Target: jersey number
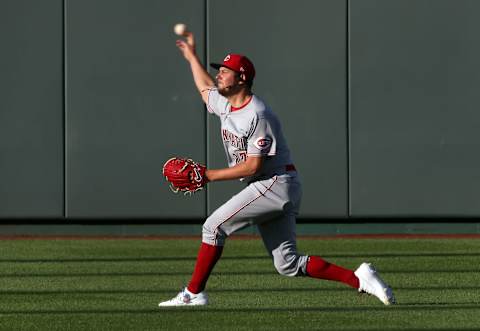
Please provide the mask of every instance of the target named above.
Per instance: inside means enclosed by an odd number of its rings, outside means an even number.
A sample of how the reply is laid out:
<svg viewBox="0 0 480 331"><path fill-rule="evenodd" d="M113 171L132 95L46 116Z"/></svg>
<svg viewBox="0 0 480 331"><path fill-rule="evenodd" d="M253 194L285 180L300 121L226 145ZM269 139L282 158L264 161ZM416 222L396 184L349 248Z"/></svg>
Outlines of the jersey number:
<svg viewBox="0 0 480 331"><path fill-rule="evenodd" d="M235 160L236 165L237 164L243 162L245 162L247 158L247 154L246 151L237 151L233 153Z"/></svg>

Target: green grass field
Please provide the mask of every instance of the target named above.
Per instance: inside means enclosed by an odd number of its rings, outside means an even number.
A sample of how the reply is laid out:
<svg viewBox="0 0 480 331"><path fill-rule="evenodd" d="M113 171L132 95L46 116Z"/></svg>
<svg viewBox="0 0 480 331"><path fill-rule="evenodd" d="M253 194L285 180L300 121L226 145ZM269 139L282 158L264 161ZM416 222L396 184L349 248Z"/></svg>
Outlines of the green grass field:
<svg viewBox="0 0 480 331"><path fill-rule="evenodd" d="M331 262L354 269L363 261L373 262L382 276L393 287L399 305L388 307L384 306L376 298L360 294L340 283L304 278L290 278L277 275L260 240L230 240L225 247L224 254L211 277L207 288L212 305L200 308L160 309L157 302L172 298L188 281L194 264L199 241L186 239L170 240L0 240L0 330L255 330L480 330L480 239L305 239L299 238L299 251L320 255Z"/></svg>

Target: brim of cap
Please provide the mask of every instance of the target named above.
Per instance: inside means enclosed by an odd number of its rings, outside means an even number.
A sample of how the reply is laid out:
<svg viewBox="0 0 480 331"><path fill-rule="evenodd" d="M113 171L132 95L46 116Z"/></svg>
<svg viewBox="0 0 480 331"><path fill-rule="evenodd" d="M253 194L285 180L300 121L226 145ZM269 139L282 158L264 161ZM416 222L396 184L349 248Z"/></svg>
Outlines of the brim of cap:
<svg viewBox="0 0 480 331"><path fill-rule="evenodd" d="M210 66L218 70L219 69L221 68L219 67L224 67L234 71L237 72L238 72L238 71L230 67L223 64L213 63L211 63Z"/></svg>

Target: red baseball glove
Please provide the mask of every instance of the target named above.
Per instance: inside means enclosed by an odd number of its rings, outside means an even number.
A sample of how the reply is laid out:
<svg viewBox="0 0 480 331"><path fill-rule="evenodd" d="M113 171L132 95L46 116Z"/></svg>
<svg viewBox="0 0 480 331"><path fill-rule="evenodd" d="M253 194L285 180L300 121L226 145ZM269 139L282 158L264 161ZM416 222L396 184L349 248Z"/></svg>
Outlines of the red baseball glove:
<svg viewBox="0 0 480 331"><path fill-rule="evenodd" d="M184 192L184 194L190 194L202 189L203 187L208 181L205 175L206 168L205 166L190 159L186 159L174 157L166 161L162 171L164 176L170 183L170 187L175 194L179 191Z"/></svg>

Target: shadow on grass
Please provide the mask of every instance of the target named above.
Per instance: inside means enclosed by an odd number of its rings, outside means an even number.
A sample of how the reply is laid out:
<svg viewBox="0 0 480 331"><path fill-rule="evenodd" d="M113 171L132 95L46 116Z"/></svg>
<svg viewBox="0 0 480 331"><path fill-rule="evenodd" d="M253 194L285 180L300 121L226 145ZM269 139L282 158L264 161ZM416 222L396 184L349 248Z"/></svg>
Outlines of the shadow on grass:
<svg viewBox="0 0 480 331"><path fill-rule="evenodd" d="M38 310L34 309L16 310L0 310L0 314L5 315L16 315L20 314L35 315L68 315L91 314L99 315L100 314L160 314L163 312L168 312L168 314L182 314L191 313L195 314L200 312L204 314L232 313L235 314L260 314L272 312L305 312L328 313L346 313L387 312L391 313L395 312L402 313L410 311L416 312L421 311L476 310L480 311L480 306L476 304L453 304L414 305L398 305L389 307L379 306L337 307L261 307L243 308L239 307L231 308L216 308L215 306L201 307L180 307L141 309L70 309L72 310L64 309L48 309ZM461 329L454 328L456 331Z"/></svg>
<svg viewBox="0 0 480 331"><path fill-rule="evenodd" d="M47 277L56 278L66 278L89 277L128 277L173 276L191 276L193 269L192 271L180 272L176 271L166 272L117 272L79 273L33 273L29 274L25 273L19 274L14 273L4 274L0 274L0 278L43 278ZM278 274L274 271L233 271L229 272L218 272L213 274L218 276L227 275L274 275Z"/></svg>
<svg viewBox="0 0 480 331"><path fill-rule="evenodd" d="M0 295L4 296L9 295L35 295L39 296L46 295L59 295L76 294L80 295L89 294L95 295L128 294L143 294L147 295L152 294L174 294L180 289L166 288L161 289L142 289L126 290L122 289L116 290L94 290L96 289L86 290L8 290L0 291ZM356 291L349 287L327 288L310 287L294 288L285 288L260 288L259 289L249 288L219 289L208 289L208 293L237 293L235 294L248 293L293 292L317 292L321 293L336 292L349 292ZM401 291L444 291L447 289L443 287L424 287L420 288L410 287L398 287L394 290ZM473 287L448 287L449 291L459 290L468 291L479 291L480 287ZM439 303L431 303L435 305ZM410 304L414 306L418 304ZM480 310L480 303L478 307Z"/></svg>
<svg viewBox="0 0 480 331"><path fill-rule="evenodd" d="M183 272L175 271L166 271L134 272L111 272L59 273L52 272L38 273L6 273L0 274L0 279L17 278L43 278L47 277L56 278L96 277L139 277L162 276L191 276L193 269L192 270ZM454 272L455 274L470 273L480 273L480 268L464 269L458 269L452 268L450 269L433 269L395 270L381 270L381 274L412 274L427 273L431 274L440 273L450 273ZM272 265L272 269L267 271L243 271L239 270L229 271L223 271L213 272L214 275L221 276L241 276L256 275L260 276L273 275L278 275Z"/></svg>
<svg viewBox="0 0 480 331"><path fill-rule="evenodd" d="M197 256L159 256L157 257L130 257L80 258L50 258L24 259L4 258L0 259L0 263L79 263L102 262L110 262L114 263L119 262L151 262L174 261L195 261ZM320 255L324 258L366 258L391 258L414 257L480 257L480 252L467 252L445 253L417 252L419 253L380 253L370 254L366 253L346 254L332 254ZM230 256L222 256L221 260L259 260L270 259L270 257L266 255L236 256Z"/></svg>
<svg viewBox="0 0 480 331"><path fill-rule="evenodd" d="M195 261L198 256L169 256L147 257L109 257L101 258L103 257L87 258L48 258L26 259L0 258L0 263L84 263L105 262L109 263L126 262L153 262L176 261ZM222 256L221 260L267 260L272 259L267 255L253 255L249 256Z"/></svg>

